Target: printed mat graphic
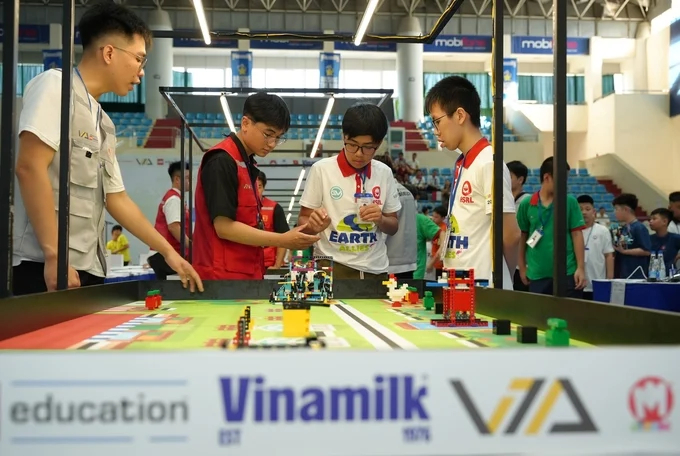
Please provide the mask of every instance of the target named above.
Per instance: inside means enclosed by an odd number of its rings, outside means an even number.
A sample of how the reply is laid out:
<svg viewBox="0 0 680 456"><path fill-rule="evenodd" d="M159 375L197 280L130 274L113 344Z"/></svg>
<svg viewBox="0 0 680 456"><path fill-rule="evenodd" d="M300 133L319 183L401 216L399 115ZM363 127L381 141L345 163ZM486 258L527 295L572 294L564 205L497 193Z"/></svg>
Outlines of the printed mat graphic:
<svg viewBox="0 0 680 456"><path fill-rule="evenodd" d="M298 344L300 339L282 338L282 305L273 305L266 300L224 300L220 301L165 301L159 309L148 311L142 301L133 302L42 329L0 342L0 349L148 350L179 350L218 349L235 335L238 319L247 305L251 306L251 345L266 345ZM339 301L334 306L312 307L310 313L310 332L325 341L329 349L393 350L494 348L505 347L521 347L534 348L545 344L544 333L538 332L538 344L519 344L516 340L516 326L512 326L512 334L508 336L493 335L492 328L436 328L429 323L435 312L424 310L421 305L406 305L395 309L384 299L353 299ZM589 346L572 339L571 346ZM482 316L491 323L492 317Z"/></svg>

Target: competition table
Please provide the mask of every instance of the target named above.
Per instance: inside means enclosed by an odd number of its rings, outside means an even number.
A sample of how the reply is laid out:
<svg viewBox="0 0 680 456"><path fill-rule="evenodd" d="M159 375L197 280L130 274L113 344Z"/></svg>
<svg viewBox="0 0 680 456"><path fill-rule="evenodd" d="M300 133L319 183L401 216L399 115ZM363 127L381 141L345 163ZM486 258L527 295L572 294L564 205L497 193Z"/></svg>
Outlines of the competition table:
<svg viewBox="0 0 680 456"><path fill-rule="evenodd" d="M649 282L641 280L613 279L615 280L593 280L593 300L608 303L675 312L680 312L680 282Z"/></svg>
<svg viewBox="0 0 680 456"><path fill-rule="evenodd" d="M672 399L680 382L680 356L679 314L491 289L476 289L476 312L490 324L487 328L440 328L428 323L436 315L419 304L393 308L386 299L386 287L375 281L334 281L335 303L311 310L311 331L326 342L326 349L282 348L225 350L222 343L232 337L243 308L250 305L253 322L252 345L285 345L293 341L281 337L281 306L267 302L276 280L245 282L207 282L205 292L192 294L175 281L126 282L0 301L5 316L0 321L0 397L2 408L1 455L51 455L186 454L368 455L529 454L554 454L568 443L572 455L612 452L677 450L678 427L669 424L680 417ZM546 348L542 330L551 316L567 320L571 338L571 347ZM537 326L540 330L537 345L516 342L516 325ZM161 289L163 306L148 312L142 300L150 289ZM491 328L492 319L512 320L511 336L494 335ZM424 282L408 280L423 296Z"/></svg>

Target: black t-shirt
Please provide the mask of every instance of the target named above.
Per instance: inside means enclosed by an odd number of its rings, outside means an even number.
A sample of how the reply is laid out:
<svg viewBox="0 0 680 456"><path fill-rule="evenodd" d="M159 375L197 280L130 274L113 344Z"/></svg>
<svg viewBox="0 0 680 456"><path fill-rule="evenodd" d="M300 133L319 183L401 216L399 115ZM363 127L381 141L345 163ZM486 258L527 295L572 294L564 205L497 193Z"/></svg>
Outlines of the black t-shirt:
<svg viewBox="0 0 680 456"><path fill-rule="evenodd" d="M280 204L276 204L273 213L274 222L273 226L274 232L281 234L288 232L290 228L286 219L284 211Z"/></svg>
<svg viewBox="0 0 680 456"><path fill-rule="evenodd" d="M214 221L216 217L220 216L235 220L238 203L238 166L233 158L222 150L214 150L207 153L204 158L200 176L205 200L210 218ZM230 136L240 151L243 161L247 164L254 190L256 189L255 181L257 174L253 157L248 158L247 154L242 144L236 135L232 133Z"/></svg>

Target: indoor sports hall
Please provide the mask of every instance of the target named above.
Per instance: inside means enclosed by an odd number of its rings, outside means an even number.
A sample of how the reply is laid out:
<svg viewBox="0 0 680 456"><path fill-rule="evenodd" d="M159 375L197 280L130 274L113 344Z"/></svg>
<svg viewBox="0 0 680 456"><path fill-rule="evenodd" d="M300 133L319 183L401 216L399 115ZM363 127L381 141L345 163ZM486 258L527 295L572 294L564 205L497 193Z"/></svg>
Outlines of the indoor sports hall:
<svg viewBox="0 0 680 456"><path fill-rule="evenodd" d="M342 456L491 455L680 455L680 10L678 0L4 0L1 13L0 224L0 454L9 456L154 454Z"/></svg>

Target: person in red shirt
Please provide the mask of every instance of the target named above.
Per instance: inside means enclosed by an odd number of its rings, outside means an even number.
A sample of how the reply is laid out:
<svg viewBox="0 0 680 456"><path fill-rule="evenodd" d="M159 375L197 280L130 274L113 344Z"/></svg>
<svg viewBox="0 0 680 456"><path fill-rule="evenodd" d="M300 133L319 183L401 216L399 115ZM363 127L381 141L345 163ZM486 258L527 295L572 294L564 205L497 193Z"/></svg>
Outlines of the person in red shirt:
<svg viewBox="0 0 680 456"><path fill-rule="evenodd" d="M183 209L181 205L181 187L183 178L185 191L189 190L190 183L189 166L187 162L183 168L182 162L178 161L170 164L168 171L171 181L171 188L165 193L158 207L155 223L155 228L170 244L180 255L181 243L181 221L184 216L185 230L185 250L188 255L189 235L191 228L191 221L189 212L186 203ZM146 261L154 271L157 279L166 280L168 275L172 275L176 272L167 264L163 256L153 251Z"/></svg>
<svg viewBox="0 0 680 456"><path fill-rule="evenodd" d="M282 98L265 92L257 92L245 100L240 128L237 133L232 132L227 138L206 152L199 167L195 194L195 222L193 246L193 266L205 280L258 280L264 277L264 247L272 246L295 250L303 250L318 241L319 237L302 233L306 225L298 227L285 233L266 232L262 218L262 202L257 192L256 180L258 173L253 156L265 157L277 146L285 141L284 135L290 127L290 112Z"/></svg>
<svg viewBox="0 0 680 456"><path fill-rule="evenodd" d="M290 228L283 209L277 202L268 198L263 195L267 182L267 178L265 172L259 171L257 179L257 185L258 193L262 201L262 218L265 228L265 230L282 234L288 232ZM278 269L282 267L287 250L282 247L269 246L264 248L264 262L265 268Z"/></svg>

